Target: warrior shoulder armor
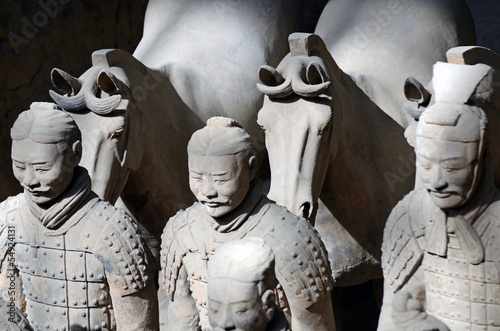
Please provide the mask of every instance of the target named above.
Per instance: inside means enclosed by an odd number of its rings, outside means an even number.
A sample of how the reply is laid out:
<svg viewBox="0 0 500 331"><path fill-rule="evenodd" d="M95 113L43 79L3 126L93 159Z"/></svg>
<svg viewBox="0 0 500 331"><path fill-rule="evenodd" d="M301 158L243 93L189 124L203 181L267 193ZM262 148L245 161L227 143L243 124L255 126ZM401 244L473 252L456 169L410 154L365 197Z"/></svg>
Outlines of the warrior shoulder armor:
<svg viewBox="0 0 500 331"><path fill-rule="evenodd" d="M423 251L420 246L417 239L416 232L424 232L419 230L422 220L418 219L421 213L415 212L415 207L422 208L421 200L423 191L413 191L397 204L392 211L385 226L382 248L382 265L384 276L391 290L394 292L400 289L408 280L413 274L420 264L423 257ZM414 205L419 202L419 205Z"/></svg>

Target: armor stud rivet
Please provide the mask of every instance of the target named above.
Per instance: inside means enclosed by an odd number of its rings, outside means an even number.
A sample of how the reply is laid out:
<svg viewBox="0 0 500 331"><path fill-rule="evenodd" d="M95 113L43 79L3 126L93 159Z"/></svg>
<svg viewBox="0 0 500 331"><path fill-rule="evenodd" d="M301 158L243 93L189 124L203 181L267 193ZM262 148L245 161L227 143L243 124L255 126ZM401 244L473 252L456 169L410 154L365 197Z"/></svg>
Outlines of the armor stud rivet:
<svg viewBox="0 0 500 331"><path fill-rule="evenodd" d="M85 237L86 236L88 239L90 237L90 233L86 233Z"/></svg>
<svg viewBox="0 0 500 331"><path fill-rule="evenodd" d="M108 236L106 234L103 238L104 240L108 240Z"/></svg>
<svg viewBox="0 0 500 331"><path fill-rule="evenodd" d="M26 251L30 250L28 249L30 248L26 247Z"/></svg>
<svg viewBox="0 0 500 331"><path fill-rule="evenodd" d="M42 245L45 245L45 240L43 240L42 243Z"/></svg>
<svg viewBox="0 0 500 331"><path fill-rule="evenodd" d="M299 261L297 261L298 266L299 265L303 265L303 263L300 259Z"/></svg>
<svg viewBox="0 0 500 331"><path fill-rule="evenodd" d="M98 279L104 279L104 276L101 274L99 274L98 277Z"/></svg>
<svg viewBox="0 0 500 331"><path fill-rule="evenodd" d="M80 253L79 256L82 257L83 257L83 253Z"/></svg>
<svg viewBox="0 0 500 331"><path fill-rule="evenodd" d="M94 275L92 272L89 274L89 278L90 276L91 278L95 276Z"/></svg>
<svg viewBox="0 0 500 331"><path fill-rule="evenodd" d="M104 289L105 287L105 285L104 284L100 284L100 289Z"/></svg>
<svg viewBox="0 0 500 331"><path fill-rule="evenodd" d="M44 274L45 273L47 272L47 268L44 267L43 270Z"/></svg>
<svg viewBox="0 0 500 331"><path fill-rule="evenodd" d="M86 313L84 312L82 312L81 315L82 317L86 317Z"/></svg>
<svg viewBox="0 0 500 331"><path fill-rule="evenodd" d="M117 223L121 223L121 220L119 219L118 218Z"/></svg>
<svg viewBox="0 0 500 331"><path fill-rule="evenodd" d="M55 300L54 298L53 303L56 304L57 302L56 298Z"/></svg>
<svg viewBox="0 0 500 331"><path fill-rule="evenodd" d="M48 253L45 251L43 251L43 255L46 255Z"/></svg>
<svg viewBox="0 0 500 331"><path fill-rule="evenodd" d="M60 246L60 242L56 242L56 246L59 247Z"/></svg>
<svg viewBox="0 0 500 331"><path fill-rule="evenodd" d="M34 295L34 299L38 299L38 296L36 295Z"/></svg>
<svg viewBox="0 0 500 331"><path fill-rule="evenodd" d="M89 245L87 243L84 247L85 249L89 249Z"/></svg>
<svg viewBox="0 0 500 331"><path fill-rule="evenodd" d="M126 231L127 229L127 227L125 226L123 226L123 230Z"/></svg>
<svg viewBox="0 0 500 331"><path fill-rule="evenodd" d="M65 303L65 298L62 298L61 301L63 303Z"/></svg>
<svg viewBox="0 0 500 331"><path fill-rule="evenodd" d="M73 301L73 305L76 305L74 306L78 305L77 301L75 301L77 300Z"/></svg>
<svg viewBox="0 0 500 331"><path fill-rule="evenodd" d="M97 305L98 300L96 299L95 298L92 302L93 305Z"/></svg>
<svg viewBox="0 0 500 331"><path fill-rule="evenodd" d="M107 215L105 218L106 221L110 219L109 218Z"/></svg>
<svg viewBox="0 0 500 331"><path fill-rule="evenodd" d="M298 256L296 252L293 252L292 255L293 258L296 258Z"/></svg>
<svg viewBox="0 0 500 331"><path fill-rule="evenodd" d="M110 241L109 244L110 247L113 246L113 242Z"/></svg>
<svg viewBox="0 0 500 331"><path fill-rule="evenodd" d="M99 217L103 215L101 214L103 213L99 212L97 214Z"/></svg>
<svg viewBox="0 0 500 331"><path fill-rule="evenodd" d="M65 288L65 284L61 284L61 288Z"/></svg>
<svg viewBox="0 0 500 331"><path fill-rule="evenodd" d="M128 286L126 284L124 287L123 285L123 290L128 290Z"/></svg>
<svg viewBox="0 0 500 331"><path fill-rule="evenodd" d="M49 312L49 308L47 306L45 310L47 311L45 312Z"/></svg>
<svg viewBox="0 0 500 331"><path fill-rule="evenodd" d="M137 290L138 289L138 285L135 283L133 283L132 286L134 290Z"/></svg>
<svg viewBox="0 0 500 331"><path fill-rule="evenodd" d="M78 275L82 278L84 277L84 273L82 272Z"/></svg>
<svg viewBox="0 0 500 331"><path fill-rule="evenodd" d="M59 256L61 258L63 258L64 254L62 253L60 253Z"/></svg>
<svg viewBox="0 0 500 331"><path fill-rule="evenodd" d="M71 275L71 279L75 280L76 279L76 275Z"/></svg>
<svg viewBox="0 0 500 331"><path fill-rule="evenodd" d="M66 311L62 311L62 315L66 315Z"/></svg>
<svg viewBox="0 0 500 331"><path fill-rule="evenodd" d="M83 291L84 290L86 289L86 285L84 283L82 286Z"/></svg>
<svg viewBox="0 0 500 331"><path fill-rule="evenodd" d="M34 274L35 272L34 268L33 270L32 268L31 273Z"/></svg>
<svg viewBox="0 0 500 331"><path fill-rule="evenodd" d="M22 235L19 235L20 240L22 237Z"/></svg>

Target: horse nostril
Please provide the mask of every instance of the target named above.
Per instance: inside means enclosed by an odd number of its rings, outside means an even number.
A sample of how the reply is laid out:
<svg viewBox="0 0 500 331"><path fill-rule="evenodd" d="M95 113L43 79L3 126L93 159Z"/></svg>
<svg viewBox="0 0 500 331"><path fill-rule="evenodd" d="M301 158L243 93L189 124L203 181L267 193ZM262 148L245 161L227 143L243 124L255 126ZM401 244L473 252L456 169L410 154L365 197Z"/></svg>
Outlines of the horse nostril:
<svg viewBox="0 0 500 331"><path fill-rule="evenodd" d="M310 217L311 209L311 204L308 202L306 202L301 205L300 210L303 218L308 219Z"/></svg>

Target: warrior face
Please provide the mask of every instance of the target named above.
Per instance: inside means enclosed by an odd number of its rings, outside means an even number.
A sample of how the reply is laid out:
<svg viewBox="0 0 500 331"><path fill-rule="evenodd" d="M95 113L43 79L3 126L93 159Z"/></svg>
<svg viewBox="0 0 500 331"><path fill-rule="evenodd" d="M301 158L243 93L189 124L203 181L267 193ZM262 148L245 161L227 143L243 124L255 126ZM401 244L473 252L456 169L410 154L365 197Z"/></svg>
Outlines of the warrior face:
<svg viewBox="0 0 500 331"><path fill-rule="evenodd" d="M252 179L252 169L255 157L242 157L238 155L200 155L189 153L189 175L190 189L196 197L198 201L204 205L208 214L213 217L219 217L225 215L235 209L244 199L248 191L250 183Z"/></svg>
<svg viewBox="0 0 500 331"><path fill-rule="evenodd" d="M59 196L70 184L74 173L74 169L79 163L82 151L81 144L81 133L72 118L69 114L57 108L53 103L33 103L29 110L21 113L11 129L12 145L13 174L23 187L26 194L34 202L38 204L45 204Z"/></svg>
<svg viewBox="0 0 500 331"><path fill-rule="evenodd" d="M470 195L469 193L472 189L475 169L478 165L478 152L479 144L476 142L468 142L468 143L418 137L416 153L417 157L417 173L431 197L436 206L444 210L456 208L464 204Z"/></svg>
<svg viewBox="0 0 500 331"><path fill-rule="evenodd" d="M29 138L19 140L14 140L12 144L12 153L13 171L14 175L23 187L26 194L30 197L32 201L38 204L44 204L58 197L69 185L73 177L74 168L78 162L75 163L76 158L65 151L61 152L57 144L53 144L39 143Z"/></svg>
<svg viewBox="0 0 500 331"><path fill-rule="evenodd" d="M273 290L268 289L261 295L257 283L249 283L238 281L231 279L219 278L217 279L211 279L208 289L209 319L214 330L230 330L253 331L264 330L272 317L269 313L269 308L271 303L274 299L274 294Z"/></svg>

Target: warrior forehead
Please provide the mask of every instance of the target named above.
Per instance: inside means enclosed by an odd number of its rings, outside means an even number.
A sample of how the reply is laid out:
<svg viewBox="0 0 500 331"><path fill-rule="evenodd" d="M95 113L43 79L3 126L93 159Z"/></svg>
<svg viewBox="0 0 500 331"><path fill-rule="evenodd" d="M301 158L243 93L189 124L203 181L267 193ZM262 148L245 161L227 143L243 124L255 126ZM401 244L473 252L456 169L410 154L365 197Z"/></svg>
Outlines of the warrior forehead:
<svg viewBox="0 0 500 331"><path fill-rule="evenodd" d="M461 142L477 142L481 140L486 129L487 121L485 113L478 107L466 105L446 104L434 104L422 114L418 122L416 135L419 137Z"/></svg>
<svg viewBox="0 0 500 331"><path fill-rule="evenodd" d="M188 144L188 153L199 155L231 155L238 154L242 152L251 152L253 141L249 134L233 119L222 117L214 117L209 119L206 126L193 134Z"/></svg>
<svg viewBox="0 0 500 331"><path fill-rule="evenodd" d="M79 139L80 135L80 131L72 117L66 112L53 103L39 102L35 102L31 104L30 109L21 113L16 120L11 130L11 138L14 140L20 140L28 138L40 143L57 143L74 139Z"/></svg>
<svg viewBox="0 0 500 331"><path fill-rule="evenodd" d="M274 254L270 247L265 244L262 238L251 237L230 241L218 247L213 257L210 261L208 268L208 274L209 278L219 278L230 279L247 283L256 283L265 279L268 274L274 270Z"/></svg>

